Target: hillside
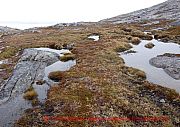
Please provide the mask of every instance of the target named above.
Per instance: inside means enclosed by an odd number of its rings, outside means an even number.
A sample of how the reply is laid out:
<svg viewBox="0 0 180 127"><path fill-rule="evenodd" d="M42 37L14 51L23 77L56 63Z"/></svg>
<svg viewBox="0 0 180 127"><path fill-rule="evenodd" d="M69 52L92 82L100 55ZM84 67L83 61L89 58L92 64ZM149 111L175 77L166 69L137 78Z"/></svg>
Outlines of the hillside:
<svg viewBox="0 0 180 127"><path fill-rule="evenodd" d="M18 30L5 27L0 27L0 115L0 127L125 127L178 127L180 115L180 88L179 84L180 74L180 55L179 50L180 46L180 26L171 26L170 19L174 19L176 25L179 23L180 15L179 8L180 4L178 0L170 0L161 4L145 9L124 15L96 22L62 23L47 27L39 27L22 30ZM140 20L150 20L141 24ZM159 21L155 19L168 19L168 21L164 20ZM137 21L136 23L122 23L125 22L132 22ZM127 63L129 59L131 64Z"/></svg>
<svg viewBox="0 0 180 127"><path fill-rule="evenodd" d="M136 11L126 14L121 15L114 17L102 20L99 22L105 22L118 23L131 22L135 22L147 20L158 20L163 19L172 20L176 20L176 23L179 23L180 15L180 0L169 0L167 1L162 3L151 7Z"/></svg>

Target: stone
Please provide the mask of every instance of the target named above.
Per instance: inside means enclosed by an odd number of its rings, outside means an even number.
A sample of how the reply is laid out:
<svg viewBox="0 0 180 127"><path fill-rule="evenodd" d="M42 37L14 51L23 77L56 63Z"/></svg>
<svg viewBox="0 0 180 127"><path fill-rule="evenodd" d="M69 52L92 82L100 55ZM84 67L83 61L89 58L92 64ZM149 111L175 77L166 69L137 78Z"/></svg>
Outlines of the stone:
<svg viewBox="0 0 180 127"><path fill-rule="evenodd" d="M59 55L55 53L46 51L43 51L35 49L25 49L20 60L18 61L17 65L16 65L11 77L10 77L0 90L0 102L3 102L8 100L14 96L22 94L25 91L30 87L30 85L37 81L43 80L44 76L44 71L45 67L46 67L58 61L59 61Z"/></svg>
<svg viewBox="0 0 180 127"><path fill-rule="evenodd" d="M171 54L167 53L163 55L160 55L149 60L149 62L152 66L156 66L155 67L164 69L164 70L168 75L177 80L180 80L180 55L178 54Z"/></svg>
<svg viewBox="0 0 180 127"><path fill-rule="evenodd" d="M163 99L160 100L161 103L165 103L165 100Z"/></svg>

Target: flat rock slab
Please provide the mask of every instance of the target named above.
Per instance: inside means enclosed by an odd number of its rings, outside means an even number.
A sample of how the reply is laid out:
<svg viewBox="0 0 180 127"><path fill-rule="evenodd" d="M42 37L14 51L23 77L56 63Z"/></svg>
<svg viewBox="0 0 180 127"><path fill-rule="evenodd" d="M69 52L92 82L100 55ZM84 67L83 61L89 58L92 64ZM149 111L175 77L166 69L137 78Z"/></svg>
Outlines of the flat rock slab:
<svg viewBox="0 0 180 127"><path fill-rule="evenodd" d="M11 97L24 93L24 91L28 89L32 83L38 80L42 80L44 76L44 68L58 61L59 59L59 55L55 53L46 51L43 51L35 49L25 49L20 60L19 60L17 65L16 65L11 77L10 77L0 90L0 104L5 101L9 100Z"/></svg>
<svg viewBox="0 0 180 127"><path fill-rule="evenodd" d="M58 61L59 61L59 54L53 52L40 50L31 48L33 49L25 49L20 59L15 67L13 72L9 79L3 83L1 88L0 89L0 127L12 127L14 122L20 118L23 113L25 109L31 108L31 102L28 101L23 98L23 93L35 82L39 80L43 80L43 79L45 75L44 71L46 67ZM45 85L45 87L46 87L45 83L43 86Z"/></svg>
<svg viewBox="0 0 180 127"><path fill-rule="evenodd" d="M160 68L164 69L164 70L168 75L177 80L180 80L180 55L178 54L163 54L165 55L160 55L149 60L149 63L154 66L158 68Z"/></svg>

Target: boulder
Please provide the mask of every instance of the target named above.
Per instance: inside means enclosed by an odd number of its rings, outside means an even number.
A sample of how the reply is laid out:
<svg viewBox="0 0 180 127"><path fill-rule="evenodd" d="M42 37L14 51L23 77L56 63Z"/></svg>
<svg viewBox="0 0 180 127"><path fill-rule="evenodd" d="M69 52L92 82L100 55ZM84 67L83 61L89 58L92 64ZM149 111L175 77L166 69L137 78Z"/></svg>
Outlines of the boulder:
<svg viewBox="0 0 180 127"><path fill-rule="evenodd" d="M149 63L154 66L158 68L160 68L164 69L164 70L168 75L177 80L180 80L180 61L179 63L180 58L180 54L170 54L168 53L167 55L167 53L163 55L160 55L151 59L150 59Z"/></svg>

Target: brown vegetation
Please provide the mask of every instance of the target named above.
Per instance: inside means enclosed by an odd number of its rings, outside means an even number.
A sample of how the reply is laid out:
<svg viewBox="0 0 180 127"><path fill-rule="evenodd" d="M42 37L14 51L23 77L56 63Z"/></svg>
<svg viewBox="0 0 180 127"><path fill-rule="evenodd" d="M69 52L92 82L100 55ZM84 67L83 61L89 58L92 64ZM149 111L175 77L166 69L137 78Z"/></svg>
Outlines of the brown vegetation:
<svg viewBox="0 0 180 127"><path fill-rule="evenodd" d="M37 93L32 86L30 88L26 90L23 96L24 99L31 100L35 99L38 95Z"/></svg>
<svg viewBox="0 0 180 127"><path fill-rule="evenodd" d="M138 37L144 40L152 40L153 39L152 35L145 34L145 33L139 30L133 30L130 34L135 37Z"/></svg>
<svg viewBox="0 0 180 127"><path fill-rule="evenodd" d="M147 43L145 46L145 47L150 49L154 47L155 45L154 44L150 42L151 43Z"/></svg>
<svg viewBox="0 0 180 127"><path fill-rule="evenodd" d="M127 43L123 44L125 43L120 44L122 43L118 43L115 49L116 52L123 52L130 49L131 48L133 47L129 44Z"/></svg>
<svg viewBox="0 0 180 127"><path fill-rule="evenodd" d="M131 41L132 44L138 45L141 41L138 37L133 37Z"/></svg>
<svg viewBox="0 0 180 127"><path fill-rule="evenodd" d="M5 59L10 58L15 55L18 51L19 50L14 47L8 47L4 49L0 54L0 59Z"/></svg>
<svg viewBox="0 0 180 127"><path fill-rule="evenodd" d="M61 79L62 81L62 79L64 76L63 72L59 71L55 71L57 72L53 72L49 73L48 78L54 81L59 82Z"/></svg>
<svg viewBox="0 0 180 127"><path fill-rule="evenodd" d="M34 46L44 46L48 47L51 44L55 43L59 45L64 45L62 44L75 42L75 46L71 52L76 55L77 65L66 72L56 72L49 77L53 79L62 81L58 85L52 86L48 92L48 97L45 104L34 108L30 111L25 113L21 119L17 122L16 126L20 127L21 126L65 126L79 127L90 126L125 126L123 125L132 126L165 126L168 124L172 126L177 126L178 110L178 95L173 91L170 92L169 89L149 83L149 84L153 85L146 88L146 82L145 80L146 76L144 72L134 68L126 67L122 58L117 53L117 51L124 51L131 48L128 37L138 37L142 39L148 38L151 39L152 37L146 35L132 26L132 27L126 24L115 25L111 25L75 27L71 27L63 28L62 30L50 28L42 29L42 33L25 33L21 36L15 35L10 38L6 38L6 40L10 45L14 44L22 49L25 47ZM103 121L91 122L85 121L81 122L73 121L54 121L44 122L42 118L46 114L59 117L65 116L80 117L118 117L122 118L136 117L161 116L165 114L171 119L165 123L160 121L158 122L145 122L123 121L118 122L112 121ZM86 37L92 33L101 33L101 39L98 43L90 41ZM154 99L158 96L163 95L164 99L173 98L173 101L168 101L164 104L160 104ZM126 27L131 29L122 30ZM163 94L164 90L166 94Z"/></svg>
<svg viewBox="0 0 180 127"><path fill-rule="evenodd" d="M62 56L60 56L60 61L66 62L67 61L71 60L75 60L75 55L71 53L67 53Z"/></svg>

